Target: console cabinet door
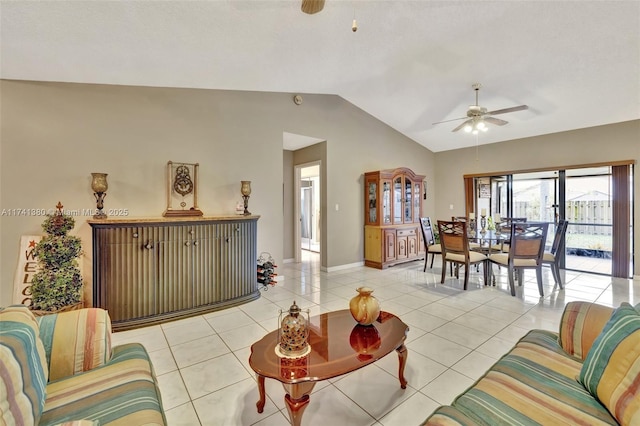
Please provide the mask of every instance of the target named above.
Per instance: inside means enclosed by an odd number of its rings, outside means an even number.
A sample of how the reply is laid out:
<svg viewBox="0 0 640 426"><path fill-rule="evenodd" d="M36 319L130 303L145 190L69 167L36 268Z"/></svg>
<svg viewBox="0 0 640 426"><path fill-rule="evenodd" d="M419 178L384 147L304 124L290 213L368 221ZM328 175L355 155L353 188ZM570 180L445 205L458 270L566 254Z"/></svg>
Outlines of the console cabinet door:
<svg viewBox="0 0 640 426"><path fill-rule="evenodd" d="M94 286L94 298L100 307L108 310L112 321L117 321L129 318L138 318L157 314L156 300L157 296L156 290L157 248L155 242L158 236L159 229L155 227L126 227L111 230L103 229L99 230L99 244L104 261L95 270L101 281L110 285L101 286L97 291Z"/></svg>
<svg viewBox="0 0 640 426"><path fill-rule="evenodd" d="M216 261L217 265L216 286L221 295L221 300L231 300L249 292L257 286L256 269L256 258L250 258L245 255L248 246L255 253L257 249L256 234L257 225L255 221L220 223L217 230L217 245L218 255Z"/></svg>

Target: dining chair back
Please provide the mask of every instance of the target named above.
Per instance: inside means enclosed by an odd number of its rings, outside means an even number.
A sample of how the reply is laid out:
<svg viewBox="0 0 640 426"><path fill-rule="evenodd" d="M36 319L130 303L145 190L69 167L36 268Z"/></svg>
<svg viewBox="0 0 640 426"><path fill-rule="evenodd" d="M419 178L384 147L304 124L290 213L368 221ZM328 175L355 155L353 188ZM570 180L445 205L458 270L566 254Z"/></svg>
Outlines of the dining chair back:
<svg viewBox="0 0 640 426"><path fill-rule="evenodd" d="M523 223L527 222L527 217L502 217L499 222L495 224L496 229L503 234L507 234L511 232L511 223ZM495 245L490 248L495 251L508 252L510 247L509 241L501 241L500 243Z"/></svg>
<svg viewBox="0 0 640 426"><path fill-rule="evenodd" d="M550 250L543 253L543 263L550 266L555 283L559 285L560 289L563 289L563 284L561 278L559 264L560 256L557 254L563 250L565 242L565 236L569 223L567 220L560 220L556 226L556 230Z"/></svg>
<svg viewBox="0 0 640 426"><path fill-rule="evenodd" d="M464 221L442 221L438 220L438 228L443 258L441 284L445 281L446 266L447 262L455 263L457 267L456 270L456 277L458 277L459 266L465 266L464 289L467 289L470 271L468 266L483 263L484 281L486 286L488 277L487 258L485 254L470 250L467 231L467 223Z"/></svg>
<svg viewBox="0 0 640 426"><path fill-rule="evenodd" d="M421 228L426 251L424 269L423 267L423 272L427 271L426 270L429 254L431 254L431 263L430 268L433 268L433 265L435 254L441 254L442 252L440 244L436 244L433 230L431 222L430 217L421 217L420 222Z"/></svg>
<svg viewBox="0 0 640 426"><path fill-rule="evenodd" d="M492 255L489 259L491 262L508 268L508 272L511 294L515 296L514 273L517 272L519 285L523 284L523 269L535 269L540 296L544 295L542 280L542 262L545 246L548 228L548 223L538 222L512 222L510 232L510 249L508 253L500 253Z"/></svg>
<svg viewBox="0 0 640 426"><path fill-rule="evenodd" d="M505 232L510 232L512 222L513 223L523 223L527 222L527 218L525 217L502 217L498 223L496 223L496 227L498 227Z"/></svg>

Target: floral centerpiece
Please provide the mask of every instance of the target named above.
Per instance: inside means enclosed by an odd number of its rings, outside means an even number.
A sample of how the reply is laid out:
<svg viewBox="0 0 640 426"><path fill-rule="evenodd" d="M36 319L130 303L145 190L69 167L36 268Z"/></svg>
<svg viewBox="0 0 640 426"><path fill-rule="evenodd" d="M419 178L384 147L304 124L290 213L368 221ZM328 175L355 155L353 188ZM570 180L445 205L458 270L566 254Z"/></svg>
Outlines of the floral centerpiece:
<svg viewBox="0 0 640 426"><path fill-rule="evenodd" d="M47 216L42 225L43 230L48 234L35 246L35 254L42 269L34 275L31 284L31 302L30 309L37 311L57 312L81 307L82 297L82 280L77 259L82 253L80 238L67 234L74 227L75 223L73 216L63 214L61 203L59 201L55 214Z"/></svg>

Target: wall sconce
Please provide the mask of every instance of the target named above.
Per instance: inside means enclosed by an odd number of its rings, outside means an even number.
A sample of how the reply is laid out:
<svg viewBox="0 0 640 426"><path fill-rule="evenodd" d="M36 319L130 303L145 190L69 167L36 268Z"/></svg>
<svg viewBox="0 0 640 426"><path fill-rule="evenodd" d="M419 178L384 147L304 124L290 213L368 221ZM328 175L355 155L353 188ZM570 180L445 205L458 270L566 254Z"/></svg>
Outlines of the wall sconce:
<svg viewBox="0 0 640 426"><path fill-rule="evenodd" d="M243 214L246 215L251 215L251 214L248 210L248 202L251 192L251 181L241 181L241 193L243 197L244 205L244 210Z"/></svg>
<svg viewBox="0 0 640 426"><path fill-rule="evenodd" d="M103 201L106 196L106 192L108 188L107 177L108 175L105 173L92 173L92 180L91 187L94 192L94 196L96 199L96 204L97 210L93 217L95 219L104 219L108 217L103 210L104 206Z"/></svg>

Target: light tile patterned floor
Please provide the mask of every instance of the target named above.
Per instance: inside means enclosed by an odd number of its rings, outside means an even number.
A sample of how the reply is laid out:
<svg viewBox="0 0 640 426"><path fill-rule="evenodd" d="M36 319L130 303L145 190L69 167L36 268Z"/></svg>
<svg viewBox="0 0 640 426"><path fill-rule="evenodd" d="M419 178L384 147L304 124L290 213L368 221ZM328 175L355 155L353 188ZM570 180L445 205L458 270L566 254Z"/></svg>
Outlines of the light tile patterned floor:
<svg viewBox="0 0 640 426"><path fill-rule="evenodd" d="M364 267L358 267L329 273L321 272L317 255L305 252L305 263L281 265L277 270L280 280L277 286L262 292L262 298L241 306L183 320L114 334L113 345L141 341L150 353L159 381L169 425L278 426L289 425L282 386L274 380L266 379L267 403L262 414L256 412L258 393L254 375L248 364L250 345L267 333L276 329L279 309L287 309L294 299L303 309L310 308L311 315L346 308L357 287L365 285L374 288L383 310L394 313L411 327L407 340L408 358L405 374L409 384L406 390L400 389L397 377L398 358L395 352L371 365L350 374L316 385L302 422L306 426L350 426L369 425L402 426L420 424L439 404L448 404L476 380L530 329L539 328L557 331L560 317L566 303L573 300L590 301L617 307L621 302L640 303L640 282L574 272L562 272L567 287L563 290L554 287L550 271L545 269L545 298L539 298L534 272L526 272L524 285L518 288L517 297L510 296L505 271L497 272L497 286L484 287L481 273L472 272L468 291L462 290L462 281L449 276L444 284L440 284L440 259L425 273L420 261L393 267L383 271Z"/></svg>

